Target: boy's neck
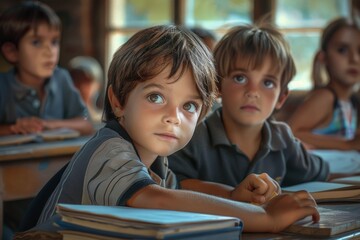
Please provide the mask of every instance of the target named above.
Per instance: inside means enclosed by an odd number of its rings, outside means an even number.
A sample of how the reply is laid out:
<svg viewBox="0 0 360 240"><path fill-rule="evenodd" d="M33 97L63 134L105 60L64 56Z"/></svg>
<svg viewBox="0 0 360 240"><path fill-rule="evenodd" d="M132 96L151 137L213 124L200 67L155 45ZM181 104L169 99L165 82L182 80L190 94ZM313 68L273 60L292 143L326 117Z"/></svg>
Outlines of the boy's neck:
<svg viewBox="0 0 360 240"><path fill-rule="evenodd" d="M23 84L27 86L31 87L35 89L42 89L44 86L46 79L47 78L41 78L32 76L28 74L19 73L19 71L16 75L17 80L21 82Z"/></svg>
<svg viewBox="0 0 360 240"><path fill-rule="evenodd" d="M36 91L39 98L39 99L43 99L44 95L45 95L44 88L45 83L46 79L34 78L36 77L29 76L25 76L27 75L17 73L16 77L18 81L27 86L30 87Z"/></svg>

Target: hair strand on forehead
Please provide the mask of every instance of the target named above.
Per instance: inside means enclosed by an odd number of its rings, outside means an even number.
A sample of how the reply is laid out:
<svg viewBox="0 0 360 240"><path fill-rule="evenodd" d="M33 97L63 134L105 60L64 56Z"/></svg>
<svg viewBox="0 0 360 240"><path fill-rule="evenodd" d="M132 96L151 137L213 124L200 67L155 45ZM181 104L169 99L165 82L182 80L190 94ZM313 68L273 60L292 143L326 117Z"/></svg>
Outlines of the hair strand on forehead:
<svg viewBox="0 0 360 240"><path fill-rule="evenodd" d="M226 77L233 69L237 59L244 61L247 61L249 68L254 69L261 67L266 57L271 58L272 68L282 72L281 77L281 92L287 91L289 83L296 73L296 67L288 44L283 35L273 26L263 21L257 24L251 25L247 24L233 27L226 33L215 48L214 53L215 62L220 64L216 64L218 76L218 86L220 89L221 79Z"/></svg>

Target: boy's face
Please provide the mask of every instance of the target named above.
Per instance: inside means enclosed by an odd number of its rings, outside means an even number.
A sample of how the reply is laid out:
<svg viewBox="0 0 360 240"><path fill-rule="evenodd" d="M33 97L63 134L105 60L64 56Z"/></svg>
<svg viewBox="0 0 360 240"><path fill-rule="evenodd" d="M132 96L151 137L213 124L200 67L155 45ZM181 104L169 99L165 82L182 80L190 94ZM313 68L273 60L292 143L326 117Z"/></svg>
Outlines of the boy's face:
<svg viewBox="0 0 360 240"><path fill-rule="evenodd" d="M115 115L124 117L120 122L132 139L137 150L142 160L145 164L150 165L157 156L166 156L171 154L185 146L191 138L200 115L203 102L197 88L191 71L187 69L184 73L177 81L173 82L175 79L167 79L170 69L169 65L159 75L152 79L138 84L131 92L124 107L119 107L121 111ZM114 109L114 101L118 107L120 105L115 98L110 96L110 100Z"/></svg>
<svg viewBox="0 0 360 240"><path fill-rule="evenodd" d="M59 51L60 31L56 29L50 28L47 24L43 23L38 25L37 30L33 29L29 30L21 39L18 45L17 52L17 64L18 72L21 81L31 83L29 81L41 79L42 80L47 78L52 75L54 70L57 65L59 57Z"/></svg>
<svg viewBox="0 0 360 240"><path fill-rule="evenodd" d="M280 108L286 99L286 94L279 99L281 88L281 75L280 71L276 71L271 63L271 58L265 57L262 65L257 69L248 69L247 59L238 58L236 62L235 67L221 83L221 91L223 110L222 110L224 125L225 123L227 129L235 129L241 127L256 127L261 128L264 122L272 113L275 108Z"/></svg>

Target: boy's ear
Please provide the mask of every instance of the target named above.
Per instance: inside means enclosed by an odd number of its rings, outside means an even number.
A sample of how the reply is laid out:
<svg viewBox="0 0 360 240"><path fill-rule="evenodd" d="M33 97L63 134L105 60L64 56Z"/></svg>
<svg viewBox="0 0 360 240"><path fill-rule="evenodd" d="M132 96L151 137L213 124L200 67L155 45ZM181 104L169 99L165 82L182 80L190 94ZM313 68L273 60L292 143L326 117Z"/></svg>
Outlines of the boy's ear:
<svg viewBox="0 0 360 240"><path fill-rule="evenodd" d="M18 50L14 43L6 42L1 46L1 51L6 60L11 63L16 63L18 59Z"/></svg>
<svg viewBox="0 0 360 240"><path fill-rule="evenodd" d="M108 96L111 107L116 117L120 117L119 118L123 116L123 109L118 99L114 93L113 90L112 86L110 85L108 89Z"/></svg>
<svg viewBox="0 0 360 240"><path fill-rule="evenodd" d="M289 90L288 89L286 90L280 94L279 98L275 106L275 109L278 110L283 106L285 102L288 97L289 93Z"/></svg>

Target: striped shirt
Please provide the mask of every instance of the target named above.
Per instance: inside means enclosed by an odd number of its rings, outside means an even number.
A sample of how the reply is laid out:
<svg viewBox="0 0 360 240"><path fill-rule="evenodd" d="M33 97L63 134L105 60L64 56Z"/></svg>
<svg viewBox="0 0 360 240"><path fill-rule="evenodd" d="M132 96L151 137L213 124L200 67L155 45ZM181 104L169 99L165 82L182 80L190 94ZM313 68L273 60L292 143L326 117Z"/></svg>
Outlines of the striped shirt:
<svg viewBox="0 0 360 240"><path fill-rule="evenodd" d="M125 205L127 200L132 197L134 193L151 184L157 184L167 188L177 188L175 175L168 169L168 162L166 157L158 157L149 169L142 163L134 147L130 138L124 129L115 121L111 121L103 128L98 131L73 157L64 173L60 182L46 204L39 219L38 224L44 223L48 219L55 214L56 204L61 203L83 204L104 205Z"/></svg>

